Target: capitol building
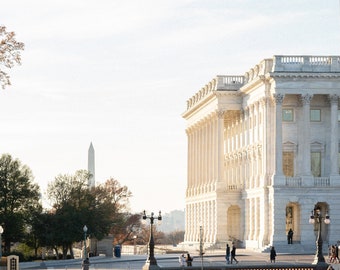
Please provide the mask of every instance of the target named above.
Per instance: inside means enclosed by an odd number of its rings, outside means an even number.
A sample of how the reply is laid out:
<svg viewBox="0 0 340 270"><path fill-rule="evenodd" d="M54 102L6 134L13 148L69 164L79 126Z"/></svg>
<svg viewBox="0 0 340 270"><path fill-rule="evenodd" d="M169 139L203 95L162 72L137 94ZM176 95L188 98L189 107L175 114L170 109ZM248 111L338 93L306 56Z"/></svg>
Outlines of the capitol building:
<svg viewBox="0 0 340 270"><path fill-rule="evenodd" d="M280 252L293 246L295 250L306 251L314 251L318 224L310 224L309 219L313 210L318 209L323 217L330 216L331 224L321 223L321 233L325 248L340 241L340 224L339 127L340 115L339 107L340 85L340 56L291 56L277 55L260 62L243 75L225 75L217 76L187 100L186 110L182 115L186 122L186 130L188 146L188 170L187 174L185 242L193 245L203 241L205 247L232 241L243 247L263 251L274 245ZM287 234L289 229L293 230L293 245L287 245Z"/></svg>

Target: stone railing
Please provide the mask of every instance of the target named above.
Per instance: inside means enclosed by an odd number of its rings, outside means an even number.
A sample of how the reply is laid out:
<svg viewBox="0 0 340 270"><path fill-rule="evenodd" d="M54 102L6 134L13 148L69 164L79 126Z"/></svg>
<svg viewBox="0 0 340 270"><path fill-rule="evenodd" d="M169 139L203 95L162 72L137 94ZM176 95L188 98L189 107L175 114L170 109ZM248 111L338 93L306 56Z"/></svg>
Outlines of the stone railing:
<svg viewBox="0 0 340 270"><path fill-rule="evenodd" d="M314 180L314 186L319 187L326 187L330 186L330 178L328 177L315 177Z"/></svg>
<svg viewBox="0 0 340 270"><path fill-rule="evenodd" d="M301 177L286 177L286 186L293 187L301 187L302 185L302 181Z"/></svg>
<svg viewBox="0 0 340 270"><path fill-rule="evenodd" d="M274 62L272 72L340 72L340 56L274 56Z"/></svg>
<svg viewBox="0 0 340 270"><path fill-rule="evenodd" d="M302 177L286 177L285 180L285 185L289 187L295 187L310 186L305 184ZM328 177L314 177L314 181L313 186L316 187L329 187L330 185L330 178Z"/></svg>
<svg viewBox="0 0 340 270"><path fill-rule="evenodd" d="M272 58L263 60L248 71L244 75L246 84L270 72L340 72L340 56L293 56L295 55L287 56L281 55L277 55Z"/></svg>

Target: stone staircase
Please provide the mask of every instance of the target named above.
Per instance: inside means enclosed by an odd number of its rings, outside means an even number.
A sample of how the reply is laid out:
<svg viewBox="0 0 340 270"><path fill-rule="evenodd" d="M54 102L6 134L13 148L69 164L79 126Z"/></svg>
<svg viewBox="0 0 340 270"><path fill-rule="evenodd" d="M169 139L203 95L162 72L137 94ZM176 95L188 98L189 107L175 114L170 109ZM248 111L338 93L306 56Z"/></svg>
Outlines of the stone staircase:
<svg viewBox="0 0 340 270"><path fill-rule="evenodd" d="M299 254L313 254L316 252L316 248L315 245L308 247L307 248L299 243L296 243L292 244L285 244L274 246L277 253ZM271 246L267 246L262 249L258 251L264 253L269 253L271 248ZM324 247L324 252L328 253L327 252L326 247Z"/></svg>

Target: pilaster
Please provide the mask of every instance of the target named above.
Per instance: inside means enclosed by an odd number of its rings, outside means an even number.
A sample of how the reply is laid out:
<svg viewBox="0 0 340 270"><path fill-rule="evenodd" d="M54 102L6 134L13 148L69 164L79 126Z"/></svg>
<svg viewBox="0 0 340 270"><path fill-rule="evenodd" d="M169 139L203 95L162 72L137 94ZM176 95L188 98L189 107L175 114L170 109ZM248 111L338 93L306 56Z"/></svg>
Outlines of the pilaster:
<svg viewBox="0 0 340 270"><path fill-rule="evenodd" d="M330 150L331 171L330 175L333 176L339 176L338 160L339 156L338 135L338 108L339 96L337 95L331 95L330 94L329 99L331 106L331 130L330 134L331 138L330 143L331 141Z"/></svg>

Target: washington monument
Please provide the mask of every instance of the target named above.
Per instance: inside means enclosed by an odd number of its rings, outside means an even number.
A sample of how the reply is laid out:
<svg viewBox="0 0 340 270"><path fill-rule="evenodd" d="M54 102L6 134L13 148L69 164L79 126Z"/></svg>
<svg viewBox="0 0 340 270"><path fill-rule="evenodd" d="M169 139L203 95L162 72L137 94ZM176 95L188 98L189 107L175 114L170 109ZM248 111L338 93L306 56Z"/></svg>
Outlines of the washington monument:
<svg viewBox="0 0 340 270"><path fill-rule="evenodd" d="M90 146L88 150L88 171L90 174L89 181L88 179L88 184L89 188L95 187L95 153L94 148L91 141L91 143Z"/></svg>

